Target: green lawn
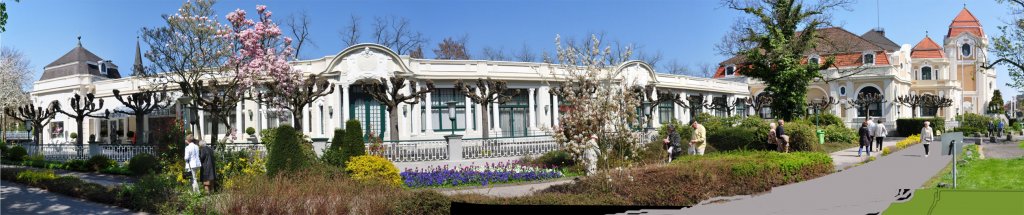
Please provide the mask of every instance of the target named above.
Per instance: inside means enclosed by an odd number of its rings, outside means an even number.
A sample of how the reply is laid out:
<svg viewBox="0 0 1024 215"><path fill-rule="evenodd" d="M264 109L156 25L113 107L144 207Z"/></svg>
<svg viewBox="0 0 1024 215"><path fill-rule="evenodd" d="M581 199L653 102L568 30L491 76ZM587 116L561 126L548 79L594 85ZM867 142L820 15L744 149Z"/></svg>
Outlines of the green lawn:
<svg viewBox="0 0 1024 215"><path fill-rule="evenodd" d="M937 215L944 214L990 214L994 215L1011 214L1024 214L1024 190L959 190L937 189L920 189L915 191L911 200L907 202L898 203L894 203L882 213L887 215L904 214L912 215L923 214Z"/></svg>
<svg viewBox="0 0 1024 215"><path fill-rule="evenodd" d="M978 159L970 161L966 164L958 167L958 189L992 189L1003 190L1007 189L1018 190L1024 190L1024 158L1017 158L1015 159ZM944 174L940 182L952 185L952 174Z"/></svg>
<svg viewBox="0 0 1024 215"><path fill-rule="evenodd" d="M827 153L831 153L851 148L855 147L859 147L857 143L845 143L831 142L826 142L823 146L823 148Z"/></svg>
<svg viewBox="0 0 1024 215"><path fill-rule="evenodd" d="M1019 143L1019 147L1023 149L1024 149L1024 141L1022 141Z"/></svg>

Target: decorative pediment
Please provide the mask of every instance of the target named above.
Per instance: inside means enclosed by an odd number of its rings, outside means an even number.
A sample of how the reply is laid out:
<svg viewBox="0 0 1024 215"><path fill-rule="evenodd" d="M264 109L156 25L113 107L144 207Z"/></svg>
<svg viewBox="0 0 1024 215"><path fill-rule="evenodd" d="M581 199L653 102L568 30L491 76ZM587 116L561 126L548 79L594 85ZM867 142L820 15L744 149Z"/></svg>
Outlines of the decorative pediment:
<svg viewBox="0 0 1024 215"><path fill-rule="evenodd" d="M363 79L374 79L395 76L395 73L412 73L399 56L386 47L375 44L358 44L344 50L333 59L324 72L324 74L337 73L339 84L348 85Z"/></svg>
<svg viewBox="0 0 1024 215"><path fill-rule="evenodd" d="M650 65L644 62L635 60L625 62L616 67L615 71L617 78L628 85L634 86L632 85L644 86L657 82L655 71Z"/></svg>

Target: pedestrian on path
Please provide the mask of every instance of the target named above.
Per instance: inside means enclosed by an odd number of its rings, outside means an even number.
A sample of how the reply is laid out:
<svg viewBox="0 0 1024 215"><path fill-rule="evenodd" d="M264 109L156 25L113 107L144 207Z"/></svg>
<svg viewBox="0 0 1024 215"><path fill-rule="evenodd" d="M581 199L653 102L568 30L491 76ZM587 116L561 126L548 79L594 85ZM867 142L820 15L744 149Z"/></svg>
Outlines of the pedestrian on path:
<svg viewBox="0 0 1024 215"><path fill-rule="evenodd" d="M778 146L782 148L782 152L788 153L789 148L790 138L785 132L784 127L785 122L783 119L779 119L778 122L778 126L776 129L776 133L777 139L780 141Z"/></svg>
<svg viewBox="0 0 1024 215"><path fill-rule="evenodd" d="M880 119L878 119L876 124L875 131L876 147L876 152L881 151L882 149L883 141L884 139L887 135L888 131L887 129Z"/></svg>
<svg viewBox="0 0 1024 215"><path fill-rule="evenodd" d="M864 150L864 149L868 149L867 154L870 158L870 148L872 141L869 128L869 121L864 121L862 125L859 130L859 143L858 156L859 158Z"/></svg>
<svg viewBox="0 0 1024 215"><path fill-rule="evenodd" d="M213 187L217 176L215 161L214 150L207 144L200 142L200 157L202 169L200 172L200 179L204 186L206 192L211 192L211 187Z"/></svg>
<svg viewBox="0 0 1024 215"><path fill-rule="evenodd" d="M934 135L931 127L930 126L930 122L926 121L924 122L924 126L922 129L920 133L920 142L924 147L924 157L928 157L929 151L929 146L932 141L933 141L934 137Z"/></svg>
<svg viewBox="0 0 1024 215"><path fill-rule="evenodd" d="M770 123L770 129L767 135L768 137L768 149L774 151L780 151L779 144L779 140L777 136L777 124L773 122L774 123Z"/></svg>
<svg viewBox="0 0 1024 215"><path fill-rule="evenodd" d="M703 155L707 144L706 135L706 130L704 126L699 123L695 120L690 124L694 130L690 142L690 146L689 144L691 154L696 155Z"/></svg>
<svg viewBox="0 0 1024 215"><path fill-rule="evenodd" d="M869 138L868 151L875 151L875 150L872 143L873 143L875 139L877 126L870 116L865 120L868 124Z"/></svg>
<svg viewBox="0 0 1024 215"><path fill-rule="evenodd" d="M190 172L191 176L193 192L199 192L199 186L197 181L198 176L197 174L201 166L202 166L199 154L200 154L200 150L198 145L196 144L196 140L190 134L185 140L191 140L185 148L184 158L186 166L186 171Z"/></svg>
<svg viewBox="0 0 1024 215"><path fill-rule="evenodd" d="M674 124L669 124L667 130L668 134L667 141L668 145L669 163L676 157L677 157L682 150L681 145L681 138Z"/></svg>

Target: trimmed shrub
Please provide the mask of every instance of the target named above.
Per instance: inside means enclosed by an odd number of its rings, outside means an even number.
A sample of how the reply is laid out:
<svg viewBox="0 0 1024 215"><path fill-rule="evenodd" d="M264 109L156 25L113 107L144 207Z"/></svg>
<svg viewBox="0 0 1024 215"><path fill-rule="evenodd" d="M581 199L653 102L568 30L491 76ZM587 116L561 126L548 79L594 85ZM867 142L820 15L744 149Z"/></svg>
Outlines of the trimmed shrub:
<svg viewBox="0 0 1024 215"><path fill-rule="evenodd" d="M546 153L538 157L525 162L523 162L528 164L546 167L567 167L575 165L575 161L569 153L563 150L554 150Z"/></svg>
<svg viewBox="0 0 1024 215"><path fill-rule="evenodd" d="M803 119L807 121L809 124L814 125L816 121L818 126L827 126L832 125L845 126L841 118L833 114L827 113L822 114L816 114L805 116Z"/></svg>
<svg viewBox="0 0 1024 215"><path fill-rule="evenodd" d="M23 182L32 185L37 184L42 181L48 180L52 180L57 178L56 174L51 170L29 170L18 173L16 177L17 181Z"/></svg>
<svg viewBox="0 0 1024 215"><path fill-rule="evenodd" d="M89 168L88 163L84 160L70 160L66 162L65 162L63 166L63 170L64 169L75 171L82 171L82 172L86 171L90 171Z"/></svg>
<svg viewBox="0 0 1024 215"><path fill-rule="evenodd" d="M790 138L790 152L797 151L824 152L824 148L818 143L818 139L815 132L816 132L813 125L809 125L797 122L787 123L783 126L786 133Z"/></svg>
<svg viewBox="0 0 1024 215"><path fill-rule="evenodd" d="M838 125L829 125L822 128L825 132L825 141L828 143L853 144L857 144L858 139L859 135L856 130L848 128L840 124Z"/></svg>
<svg viewBox="0 0 1024 215"><path fill-rule="evenodd" d="M451 200L449 197L433 190L422 190L413 192L409 195L402 197L392 206L393 214L404 215L439 215L450 214Z"/></svg>
<svg viewBox="0 0 1024 215"><path fill-rule="evenodd" d="M299 170L310 166L313 162L312 156L313 152L311 148L303 147L304 141L298 138L297 131L290 126L284 125L275 129L275 136L270 144L267 165L266 169L269 176L275 176L281 173Z"/></svg>
<svg viewBox="0 0 1024 215"><path fill-rule="evenodd" d="M342 154L341 147L345 144L343 144L346 131L342 129L336 129L332 138L330 146L328 148L321 157L321 160L325 163L335 166L339 166L340 167L344 165L345 160Z"/></svg>
<svg viewBox="0 0 1024 215"><path fill-rule="evenodd" d="M162 204L176 198L177 194L174 189L180 185L172 179L164 175L157 174L142 176L137 182L125 186L120 195L127 207L149 211L157 211Z"/></svg>
<svg viewBox="0 0 1024 215"><path fill-rule="evenodd" d="M27 152L25 148L21 146L14 146L8 151L10 152L5 152L6 156L3 158L12 161L19 162L23 160L27 155Z"/></svg>
<svg viewBox="0 0 1024 215"><path fill-rule="evenodd" d="M708 130L708 144L718 151L744 150L762 150L766 149L767 143L767 128L763 131L755 127L724 127L716 130L713 132Z"/></svg>
<svg viewBox="0 0 1024 215"><path fill-rule="evenodd" d="M897 135L905 137L920 133L924 123L926 121L930 122L930 126L936 131L945 131L944 125L945 121L941 118L936 117L932 118L917 118L901 119L897 119L896 123L897 129Z"/></svg>
<svg viewBox="0 0 1024 215"><path fill-rule="evenodd" d="M249 127L245 129L245 133L251 136L255 134L256 131L255 128L251 127Z"/></svg>
<svg viewBox="0 0 1024 215"><path fill-rule="evenodd" d="M69 134L69 137L73 139L74 139L78 138L78 134L75 132L73 132Z"/></svg>
<svg viewBox="0 0 1024 215"><path fill-rule="evenodd" d="M964 132L965 134L982 133L987 133L989 123L993 121L993 119L989 117L972 113L967 113L956 117L960 124L954 131Z"/></svg>
<svg viewBox="0 0 1024 215"><path fill-rule="evenodd" d="M342 142L341 153L341 158L342 164L347 164L351 159L353 157L364 155L366 154L366 147L364 143L363 135L360 121L356 120L348 120L346 123L346 128L344 133L344 137Z"/></svg>
<svg viewBox="0 0 1024 215"><path fill-rule="evenodd" d="M353 157L347 162L345 168L351 178L357 181L372 183L381 183L393 186L401 186L403 182L398 170L390 161L383 157L367 155Z"/></svg>
<svg viewBox="0 0 1024 215"><path fill-rule="evenodd" d="M116 161L112 160L108 156L100 154L101 155L96 155L91 157L87 161L87 166L90 171L97 171L108 168L108 167L116 165Z"/></svg>
<svg viewBox="0 0 1024 215"><path fill-rule="evenodd" d="M139 176L145 175L158 172L160 168L159 161L153 156L147 153L138 154L131 158L128 164L128 168L132 175Z"/></svg>
<svg viewBox="0 0 1024 215"><path fill-rule="evenodd" d="M887 155L892 153L909 147L912 145L920 143L920 136L917 134L908 137L898 142L897 143L896 145L883 148L882 155Z"/></svg>

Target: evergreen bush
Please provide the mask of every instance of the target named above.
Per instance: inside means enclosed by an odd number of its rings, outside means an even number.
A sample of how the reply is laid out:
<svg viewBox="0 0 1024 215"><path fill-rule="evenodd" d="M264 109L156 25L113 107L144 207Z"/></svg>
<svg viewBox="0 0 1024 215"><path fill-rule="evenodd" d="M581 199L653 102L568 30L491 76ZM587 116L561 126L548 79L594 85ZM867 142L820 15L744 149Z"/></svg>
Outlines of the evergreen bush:
<svg viewBox="0 0 1024 215"><path fill-rule="evenodd" d="M967 113L956 117L960 124L954 131L958 131L963 132L966 134L979 133L987 133L989 123L993 121L993 119L987 116L971 113Z"/></svg>
<svg viewBox="0 0 1024 215"><path fill-rule="evenodd" d="M924 123L926 121L930 122L930 126L936 131L945 131L944 125L945 121L943 118L934 117L932 118L917 118L901 119L897 119L896 123L897 129L897 133L899 136L906 137L916 134L920 133Z"/></svg>
<svg viewBox="0 0 1024 215"><path fill-rule="evenodd" d="M813 125L796 122L783 124L786 135L788 135L790 140L790 151L801 151L822 152L824 151L823 147L819 144L815 129Z"/></svg>
<svg viewBox="0 0 1024 215"><path fill-rule="evenodd" d="M128 168L132 174L136 176L140 176L158 172L160 168L159 161L153 156L147 153L138 154L131 158L128 164Z"/></svg>
<svg viewBox="0 0 1024 215"><path fill-rule="evenodd" d="M10 152L5 152L6 156L3 158L5 159L16 162L21 162L27 154L27 150L24 147L20 146L14 146L8 151Z"/></svg>
<svg viewBox="0 0 1024 215"><path fill-rule="evenodd" d="M346 128L344 133L344 137L342 142L341 153L341 160L343 164L347 164L352 157L360 156L366 154L366 147L364 143L363 135L360 121L356 120L348 120L346 123Z"/></svg>
<svg viewBox="0 0 1024 215"><path fill-rule="evenodd" d="M326 163L335 166L343 166L345 161L342 150L341 149L344 145L344 139L347 132L343 129L335 129L331 144L321 157L321 160Z"/></svg>
<svg viewBox="0 0 1024 215"><path fill-rule="evenodd" d="M313 153L311 147L303 147L305 141L298 138L301 134L290 126L284 125L275 129L273 141L270 142L268 160L266 166L267 174L272 177L282 173L304 169L312 165L313 160L311 156Z"/></svg>
<svg viewBox="0 0 1024 215"><path fill-rule="evenodd" d="M91 157L87 161L87 167L88 167L90 171L98 171L116 165L116 162L105 155L100 154Z"/></svg>

